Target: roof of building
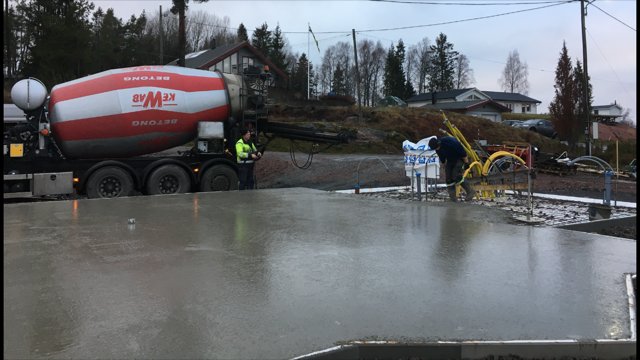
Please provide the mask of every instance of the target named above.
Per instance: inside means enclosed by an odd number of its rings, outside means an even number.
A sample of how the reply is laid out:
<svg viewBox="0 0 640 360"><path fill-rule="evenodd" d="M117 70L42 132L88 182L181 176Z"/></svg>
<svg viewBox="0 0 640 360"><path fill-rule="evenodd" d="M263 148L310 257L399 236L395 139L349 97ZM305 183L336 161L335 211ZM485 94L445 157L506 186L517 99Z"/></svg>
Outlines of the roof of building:
<svg viewBox="0 0 640 360"><path fill-rule="evenodd" d="M462 101L460 102L448 102L432 104L430 103L423 105L422 107L432 108L444 110L459 111L461 110L470 111L474 110L483 106L490 106L496 109L501 112L510 112L512 110L492 100L487 99L485 100Z"/></svg>
<svg viewBox="0 0 640 360"><path fill-rule="evenodd" d="M436 100L454 99L461 94L472 89L456 89L452 90L432 93L432 92L419 94L412 97L404 101L408 102L431 101L434 95Z"/></svg>
<svg viewBox="0 0 640 360"><path fill-rule="evenodd" d="M513 102L536 103L542 103L540 101L518 93L497 92L491 91L482 91L475 88L467 88L463 89L457 89L432 93L433 92L418 94L405 101L410 102L431 101L434 94L436 101L447 99L454 99L464 93L472 90L476 90L486 95L495 101L508 101Z"/></svg>
<svg viewBox="0 0 640 360"><path fill-rule="evenodd" d="M616 103L612 104L606 105L596 105L592 106L592 110L595 109L608 109L614 107L618 108L618 109L622 110L622 107Z"/></svg>
<svg viewBox="0 0 640 360"><path fill-rule="evenodd" d="M239 43L220 45L213 49L208 49L195 52L185 55L185 67L209 70L207 69L244 48L253 53L263 64L268 65L270 70L276 73L280 78L287 79L288 77L284 71L279 68L274 64L257 49L251 45L246 40ZM179 59L176 59L167 65L176 65Z"/></svg>
<svg viewBox="0 0 640 360"><path fill-rule="evenodd" d="M507 101L518 102L541 103L541 101L528 97L528 96L517 93L500 92L490 91L481 91L492 99L496 101Z"/></svg>

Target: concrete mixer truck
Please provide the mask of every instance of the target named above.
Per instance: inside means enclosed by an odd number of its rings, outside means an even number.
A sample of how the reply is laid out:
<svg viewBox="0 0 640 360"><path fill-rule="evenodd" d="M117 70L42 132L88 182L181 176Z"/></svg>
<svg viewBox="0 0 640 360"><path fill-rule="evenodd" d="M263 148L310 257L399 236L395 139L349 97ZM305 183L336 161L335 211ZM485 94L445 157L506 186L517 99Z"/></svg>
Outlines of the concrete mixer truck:
<svg viewBox="0 0 640 360"><path fill-rule="evenodd" d="M349 132L328 133L305 127L269 122L265 112L264 84L268 84L270 74L262 69L250 68L241 75L170 66L142 66L106 71L54 86L48 95L44 85L35 78L23 79L14 85L11 91L12 100L25 114L4 121L4 198L15 194L39 196L76 193L85 194L90 198L104 198L128 196L134 194L167 194L200 191L225 191L239 188L234 146L241 127L254 127L256 135L262 133L270 139L276 137L330 144L345 143L354 137ZM170 151L182 145L185 151Z"/></svg>

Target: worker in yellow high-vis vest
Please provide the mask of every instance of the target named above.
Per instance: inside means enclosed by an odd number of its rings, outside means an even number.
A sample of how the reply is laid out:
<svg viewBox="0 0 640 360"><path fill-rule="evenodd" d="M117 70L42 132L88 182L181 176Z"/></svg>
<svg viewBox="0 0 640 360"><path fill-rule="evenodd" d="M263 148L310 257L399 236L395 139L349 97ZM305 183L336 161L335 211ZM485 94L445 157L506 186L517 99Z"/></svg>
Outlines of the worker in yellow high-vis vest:
<svg viewBox="0 0 640 360"><path fill-rule="evenodd" d="M236 151L236 155L239 171L239 190L253 189L255 185L254 180L254 167L255 161L261 158L262 154L257 149L251 140L253 134L251 129L246 128L241 130L241 138L236 143L235 147Z"/></svg>

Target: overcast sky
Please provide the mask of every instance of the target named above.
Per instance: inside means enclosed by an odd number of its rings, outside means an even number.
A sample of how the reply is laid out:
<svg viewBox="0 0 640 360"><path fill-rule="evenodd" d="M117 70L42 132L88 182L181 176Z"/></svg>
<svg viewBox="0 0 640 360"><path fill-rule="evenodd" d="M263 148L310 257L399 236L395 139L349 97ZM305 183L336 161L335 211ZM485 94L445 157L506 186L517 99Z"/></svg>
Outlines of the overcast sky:
<svg viewBox="0 0 640 360"><path fill-rule="evenodd" d="M339 41L352 43L351 30L355 29L357 39L380 40L386 48L402 39L406 47L416 44L426 37L433 44L440 33L444 33L457 51L468 57L476 81L472 86L488 91L502 91L498 82L510 51L517 50L521 61L528 64L530 89L528 96L541 101L537 112L547 113L549 104L554 95L555 71L564 40L573 64L578 60L583 61L580 7L580 1L538 0L468 0L310 1L265 1L211 0L201 4L190 0L188 12L203 10L221 18L228 17L233 33L242 22L251 36L252 31L266 22L272 31L279 24L294 54L308 53L313 64L319 67L321 58L313 43L309 47L307 30L309 25L317 38L321 51ZM587 68L593 88L594 105L606 105L615 102L631 110L631 117L635 122L637 112L636 83L636 0L594 0L587 8L586 24L587 56ZM171 0L92 0L96 7L113 8L116 16L125 20L146 10L147 14L157 13L160 5L166 12L171 6Z"/></svg>

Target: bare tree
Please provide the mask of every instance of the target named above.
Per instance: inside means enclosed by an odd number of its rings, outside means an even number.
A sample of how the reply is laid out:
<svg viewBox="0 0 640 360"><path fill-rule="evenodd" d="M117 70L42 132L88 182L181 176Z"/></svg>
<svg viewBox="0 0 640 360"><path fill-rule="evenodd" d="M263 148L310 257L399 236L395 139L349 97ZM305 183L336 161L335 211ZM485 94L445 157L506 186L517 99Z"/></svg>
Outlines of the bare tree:
<svg viewBox="0 0 640 360"><path fill-rule="evenodd" d="M321 75L319 79L320 83L321 93L325 94L331 91L331 83L333 76L333 72L335 68L336 63L335 52L335 48L332 46L325 50L323 56L322 63L319 70Z"/></svg>
<svg viewBox="0 0 640 360"><path fill-rule="evenodd" d="M527 95L529 90L528 75L528 68L527 64L520 61L519 54L517 49L509 53L505 67L503 71L502 76L499 80L500 85L504 91L512 93L519 93Z"/></svg>
<svg viewBox="0 0 640 360"><path fill-rule="evenodd" d="M631 116L631 109L629 108L624 108L624 112L623 112L621 121L619 122L621 123L635 128L635 122L631 119L630 114Z"/></svg>
<svg viewBox="0 0 640 360"><path fill-rule="evenodd" d="M473 69L470 68L470 64L468 59L465 54L460 54L455 62L455 70L454 87L457 89L463 89L468 87L475 82L473 73Z"/></svg>
<svg viewBox="0 0 640 360"><path fill-rule="evenodd" d="M197 51L203 49L212 47L212 44L216 46L233 43L237 41L237 35L230 30L230 18L226 16L222 18L201 10L194 13L189 13L189 17L187 20L187 40L188 48L192 51Z"/></svg>
<svg viewBox="0 0 640 360"><path fill-rule="evenodd" d="M212 27L208 26L210 15L203 11L198 11L194 13L190 13L186 21L187 47L187 51L197 51L203 49L207 44L212 32Z"/></svg>
<svg viewBox="0 0 640 360"><path fill-rule="evenodd" d="M376 91L378 87L376 82L379 77L379 73L385 63L383 61L385 52L379 40L376 45L370 40L360 40L358 43L358 55L362 97L364 106L372 106L377 98L379 97Z"/></svg>
<svg viewBox="0 0 640 360"><path fill-rule="evenodd" d="M413 83L417 84L416 90L418 94L424 92L426 87L427 81L428 71L430 64L431 44L429 39L425 37L417 44L409 47L409 49L407 58L416 65L412 66L411 72L407 72L407 78L412 80Z"/></svg>
<svg viewBox="0 0 640 360"><path fill-rule="evenodd" d="M339 65L343 71L345 76L344 80L346 92L345 96L346 95L355 95L355 67L352 60L353 54L352 44L349 42L343 41L339 42L335 45L336 49L335 53L337 62L337 65Z"/></svg>

